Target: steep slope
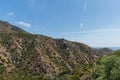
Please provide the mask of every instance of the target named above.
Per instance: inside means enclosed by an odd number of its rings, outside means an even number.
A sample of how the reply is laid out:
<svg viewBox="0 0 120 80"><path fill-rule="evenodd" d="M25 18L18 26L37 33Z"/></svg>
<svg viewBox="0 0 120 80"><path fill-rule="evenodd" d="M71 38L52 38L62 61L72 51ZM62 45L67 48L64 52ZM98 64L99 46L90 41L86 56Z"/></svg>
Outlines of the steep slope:
<svg viewBox="0 0 120 80"><path fill-rule="evenodd" d="M41 78L41 77L45 79L53 79L58 76L66 74L69 74L77 67L84 64L88 64L92 62L97 59L99 55L100 56L99 52L86 45L82 43L80 43L68 41L64 39L53 39L53 38L40 35L35 35L28 33L23 30L8 23L3 21L0 21L0 69L1 67L0 72L2 75L14 73L23 74L26 76L29 76L35 78Z"/></svg>

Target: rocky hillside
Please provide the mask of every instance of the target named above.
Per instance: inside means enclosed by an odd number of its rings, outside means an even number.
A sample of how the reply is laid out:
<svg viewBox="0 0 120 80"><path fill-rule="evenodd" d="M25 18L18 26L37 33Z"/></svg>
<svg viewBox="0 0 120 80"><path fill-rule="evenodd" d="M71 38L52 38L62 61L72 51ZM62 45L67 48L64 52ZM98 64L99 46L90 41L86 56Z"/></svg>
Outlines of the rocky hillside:
<svg viewBox="0 0 120 80"><path fill-rule="evenodd" d="M0 77L2 80L6 80L6 78L8 78L11 80L15 80L10 76L16 75L21 78L24 76L28 78L29 78L28 80L30 80L30 78L31 77L32 78L31 80L36 79L34 78L48 79L54 79L58 76L61 76L65 74L71 74L74 69L79 66L84 64L88 64L94 61L99 56L100 56L99 52L86 45L82 43L68 41L64 39L55 39L41 35L36 35L28 33L21 29L6 22L2 21L0 21L0 72L1 76ZM4 76L7 74L7 77ZM21 79L19 78L18 78L19 80ZM23 75L22 77L20 76Z"/></svg>
<svg viewBox="0 0 120 80"><path fill-rule="evenodd" d="M102 48L100 49L96 49L99 53L104 54L112 54L114 51L112 49L106 48Z"/></svg>

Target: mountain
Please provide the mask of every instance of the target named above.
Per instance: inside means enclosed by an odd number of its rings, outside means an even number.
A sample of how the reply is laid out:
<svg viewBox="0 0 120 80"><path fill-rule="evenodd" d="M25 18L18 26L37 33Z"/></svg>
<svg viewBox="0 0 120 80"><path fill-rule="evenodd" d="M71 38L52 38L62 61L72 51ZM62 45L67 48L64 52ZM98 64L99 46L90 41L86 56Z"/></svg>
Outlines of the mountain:
<svg viewBox="0 0 120 80"><path fill-rule="evenodd" d="M41 35L39 35L31 34L15 26L8 23L9 22L0 21L0 79L5 80L13 80L17 79L22 80L24 76L25 80L35 80L39 78L40 80L43 79L48 79L48 80L52 79L56 79L56 77L64 76L66 74L71 74L74 70L75 69L82 65L88 64L94 62L100 55L100 53L92 48L82 43L74 42L69 41L64 39L56 39L49 37Z"/></svg>
<svg viewBox="0 0 120 80"><path fill-rule="evenodd" d="M99 53L104 54L112 54L114 51L112 49L106 48L99 48L101 49L96 49Z"/></svg>

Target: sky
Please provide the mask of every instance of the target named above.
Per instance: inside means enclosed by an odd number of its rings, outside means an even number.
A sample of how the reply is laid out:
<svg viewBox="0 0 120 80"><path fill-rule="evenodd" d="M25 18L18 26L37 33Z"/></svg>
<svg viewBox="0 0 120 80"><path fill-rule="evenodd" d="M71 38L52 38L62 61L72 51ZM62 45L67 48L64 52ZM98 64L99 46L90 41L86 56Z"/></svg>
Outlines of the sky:
<svg viewBox="0 0 120 80"><path fill-rule="evenodd" d="M84 43L92 47L120 47L120 36L119 38L120 32L120 0L1 0L0 5L0 20L6 21L19 27L27 31L28 32L35 34L40 34L48 36L55 38L64 38L71 41L75 41Z"/></svg>

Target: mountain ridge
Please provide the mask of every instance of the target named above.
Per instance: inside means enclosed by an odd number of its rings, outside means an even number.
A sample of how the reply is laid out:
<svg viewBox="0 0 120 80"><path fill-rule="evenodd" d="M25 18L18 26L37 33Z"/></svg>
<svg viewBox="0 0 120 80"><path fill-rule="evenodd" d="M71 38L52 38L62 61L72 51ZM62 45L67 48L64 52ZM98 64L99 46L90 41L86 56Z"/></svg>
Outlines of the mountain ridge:
<svg viewBox="0 0 120 80"><path fill-rule="evenodd" d="M64 40L66 39L56 39L49 37L41 35L39 35L31 34L21 29L6 22L2 21L0 21L0 62L1 66L0 68L4 69L1 74L9 74L14 73L25 74L25 76L29 76L33 78L37 78L41 77L45 79L53 79L60 75L65 74L69 74L77 67L78 67L83 64L88 64L96 60L101 54L96 50L82 43L75 42Z"/></svg>

